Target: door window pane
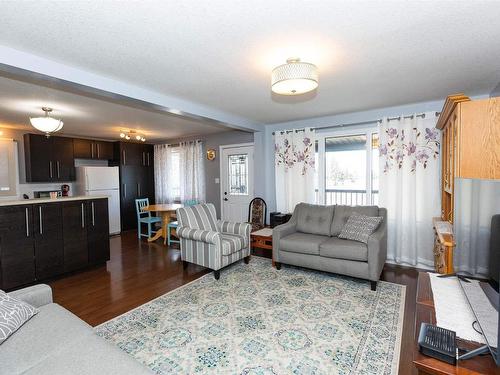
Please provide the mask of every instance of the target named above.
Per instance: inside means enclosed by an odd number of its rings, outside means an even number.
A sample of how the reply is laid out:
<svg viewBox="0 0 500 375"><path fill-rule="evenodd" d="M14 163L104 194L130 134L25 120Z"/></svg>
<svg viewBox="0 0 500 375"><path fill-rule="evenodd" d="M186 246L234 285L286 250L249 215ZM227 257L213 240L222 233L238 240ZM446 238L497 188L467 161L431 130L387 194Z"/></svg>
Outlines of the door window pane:
<svg viewBox="0 0 500 375"><path fill-rule="evenodd" d="M248 195L248 154L238 154L236 155L231 155L228 157L229 189L229 195Z"/></svg>
<svg viewBox="0 0 500 375"><path fill-rule="evenodd" d="M366 186L367 186L366 175L366 134L356 135L332 137L325 138L325 204L329 205L333 204L354 205L367 205Z"/></svg>

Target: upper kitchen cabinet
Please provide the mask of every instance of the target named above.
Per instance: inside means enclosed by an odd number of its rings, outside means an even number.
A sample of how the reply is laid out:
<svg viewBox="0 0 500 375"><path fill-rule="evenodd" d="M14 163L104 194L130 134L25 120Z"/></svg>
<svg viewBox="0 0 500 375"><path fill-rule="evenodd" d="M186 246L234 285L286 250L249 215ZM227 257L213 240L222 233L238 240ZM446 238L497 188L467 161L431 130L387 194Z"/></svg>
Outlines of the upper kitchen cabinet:
<svg viewBox="0 0 500 375"><path fill-rule="evenodd" d="M91 139L79 139L75 138L73 141L74 158L87 159L108 160L112 160L114 156L114 147L112 142L89 140Z"/></svg>
<svg viewBox="0 0 500 375"><path fill-rule="evenodd" d="M24 134L24 141L25 160L26 170L26 182L60 182L75 181L74 155L73 150L73 138L51 136L47 138L45 135L29 134Z"/></svg>

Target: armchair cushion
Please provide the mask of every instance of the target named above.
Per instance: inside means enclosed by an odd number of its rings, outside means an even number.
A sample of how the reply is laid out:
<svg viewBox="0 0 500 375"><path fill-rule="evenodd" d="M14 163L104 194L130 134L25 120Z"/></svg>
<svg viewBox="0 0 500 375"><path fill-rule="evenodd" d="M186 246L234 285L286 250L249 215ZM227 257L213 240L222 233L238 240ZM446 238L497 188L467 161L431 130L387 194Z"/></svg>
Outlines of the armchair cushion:
<svg viewBox="0 0 500 375"><path fill-rule="evenodd" d="M250 233L252 226L250 223L243 223L231 222L222 220L218 220L220 221L217 221L217 227L218 231L224 233L237 234L246 237L250 235Z"/></svg>
<svg viewBox="0 0 500 375"><path fill-rule="evenodd" d="M238 234L220 233L222 248L222 255L229 255L234 253L248 246L248 241L246 237Z"/></svg>
<svg viewBox="0 0 500 375"><path fill-rule="evenodd" d="M216 244L220 239L220 233L216 231L189 228L187 227L178 227L177 230L177 234L180 238L184 238L189 240L200 241L207 243Z"/></svg>
<svg viewBox="0 0 500 375"><path fill-rule="evenodd" d="M329 239L330 237L323 236L298 232L295 232L280 239L279 245L281 250L286 251L298 253L307 254L319 255L319 249L321 244Z"/></svg>
<svg viewBox="0 0 500 375"><path fill-rule="evenodd" d="M325 242L320 245L320 255L323 257L367 262L368 260L368 250L367 245L361 242L343 239L336 237L331 237Z"/></svg>
<svg viewBox="0 0 500 375"><path fill-rule="evenodd" d="M197 205L180 208L177 211L177 218L181 226L190 228L208 230L213 231L217 231L216 216L215 206L212 204L199 204Z"/></svg>

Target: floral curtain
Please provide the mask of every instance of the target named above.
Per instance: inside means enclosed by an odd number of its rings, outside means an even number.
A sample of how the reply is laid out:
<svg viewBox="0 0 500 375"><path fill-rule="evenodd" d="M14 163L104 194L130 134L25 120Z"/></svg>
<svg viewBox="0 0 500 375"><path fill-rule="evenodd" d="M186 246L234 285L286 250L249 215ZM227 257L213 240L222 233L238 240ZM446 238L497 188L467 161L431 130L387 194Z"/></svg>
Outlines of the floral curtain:
<svg viewBox="0 0 500 375"><path fill-rule="evenodd" d="M379 166L380 170L379 205L388 209L388 261L420 267L433 267L433 237L432 218L440 215L441 210L440 195L440 145L441 133L435 128L436 120L434 113L426 113L423 118L415 115L410 118L401 117L395 120L384 118L379 126Z"/></svg>
<svg viewBox="0 0 500 375"><path fill-rule="evenodd" d="M314 203L314 182L315 156L315 130L307 128L303 130L296 130L276 132L275 137L275 171L276 199L277 211L284 213L288 213L293 212L295 205L301 202Z"/></svg>

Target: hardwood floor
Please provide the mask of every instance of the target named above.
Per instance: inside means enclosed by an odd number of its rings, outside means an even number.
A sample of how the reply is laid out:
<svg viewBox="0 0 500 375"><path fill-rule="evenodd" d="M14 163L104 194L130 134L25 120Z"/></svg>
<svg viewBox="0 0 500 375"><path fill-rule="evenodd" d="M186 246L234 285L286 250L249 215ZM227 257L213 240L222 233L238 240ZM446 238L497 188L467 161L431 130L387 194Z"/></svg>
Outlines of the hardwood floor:
<svg viewBox="0 0 500 375"><path fill-rule="evenodd" d="M63 306L91 325L95 326L145 303L161 295L208 273L206 269L191 264L184 272L178 248L167 249L162 243L148 243L144 240L138 241L135 230L111 238L111 260L104 266L78 273L49 283L53 290L55 302ZM405 311L399 373L404 375L416 374L412 362L412 357L414 338L415 305L418 270L394 265L386 265L382 275L382 280L406 285L406 294ZM255 255L270 257L270 251L256 251Z"/></svg>

